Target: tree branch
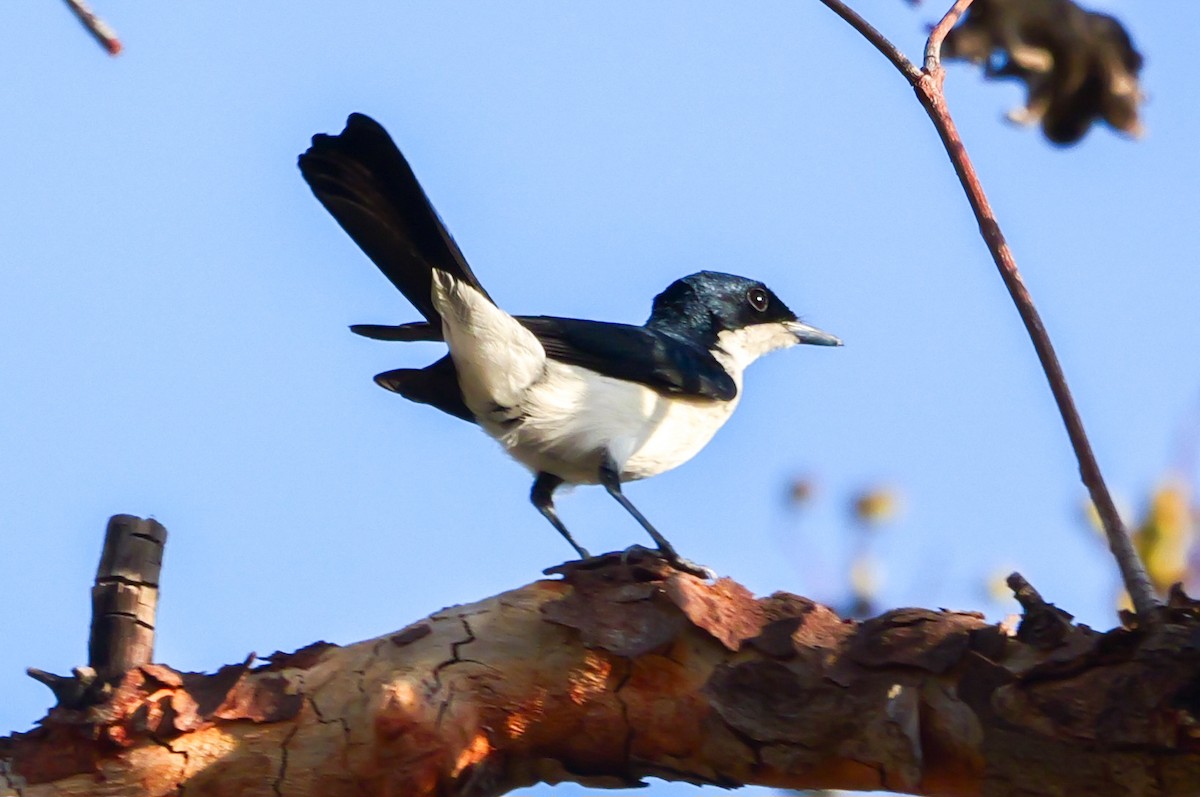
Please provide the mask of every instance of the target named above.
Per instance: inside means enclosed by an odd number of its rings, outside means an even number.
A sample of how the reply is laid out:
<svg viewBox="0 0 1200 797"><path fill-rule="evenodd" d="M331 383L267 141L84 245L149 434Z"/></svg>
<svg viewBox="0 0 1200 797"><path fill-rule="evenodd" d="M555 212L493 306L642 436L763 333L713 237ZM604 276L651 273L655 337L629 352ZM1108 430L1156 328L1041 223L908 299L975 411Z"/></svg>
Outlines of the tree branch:
<svg viewBox="0 0 1200 797"><path fill-rule="evenodd" d="M629 787L648 776L730 787L750 783L779 788L885 789L937 795L1184 794L1200 781L1200 695L1195 685L1200 649L1184 643L1200 632L1200 609L1182 597L1164 637L1121 628L1103 635L1069 623L1054 640L1030 644L971 613L902 608L861 623L840 619L826 607L783 592L758 600L729 579L710 584L651 560L627 565L615 561L589 569L566 567L564 581L543 581L470 605L445 609L396 633L346 647L318 643L252 670L249 660L208 675L181 673L159 664L131 669L105 703L83 710L54 709L35 731L0 739L0 795L40 796L94 794L99 777L107 795L381 795L489 797L538 782L575 781L591 787Z"/></svg>
<svg viewBox="0 0 1200 797"><path fill-rule="evenodd" d="M114 30L95 14L83 0L65 0L71 11L92 36L106 51L110 56L116 56L122 51L123 46Z"/></svg>
<svg viewBox="0 0 1200 797"><path fill-rule="evenodd" d="M972 0L958 0L931 32L925 51L925 68L919 71L883 36L839 0L820 0L858 30L895 65L911 84L939 134L979 225L981 233L1032 342L1064 424L1079 465L1080 475L1096 508L1125 587L1130 596L1140 621L1149 625L1156 624L1159 605L1144 567L1138 556L1105 482L1052 343L1022 277L947 107L943 91L944 71L940 61L940 47L946 35L971 4Z"/></svg>
<svg viewBox="0 0 1200 797"><path fill-rule="evenodd" d="M951 8L934 27L931 31L926 44L924 55L924 72L931 73L941 68L940 55L941 47L945 38L974 0L956 0Z"/></svg>
<svg viewBox="0 0 1200 797"><path fill-rule="evenodd" d="M858 31L887 58L892 62L911 84L915 84L923 74L895 45L855 11L840 0L821 0L824 4Z"/></svg>

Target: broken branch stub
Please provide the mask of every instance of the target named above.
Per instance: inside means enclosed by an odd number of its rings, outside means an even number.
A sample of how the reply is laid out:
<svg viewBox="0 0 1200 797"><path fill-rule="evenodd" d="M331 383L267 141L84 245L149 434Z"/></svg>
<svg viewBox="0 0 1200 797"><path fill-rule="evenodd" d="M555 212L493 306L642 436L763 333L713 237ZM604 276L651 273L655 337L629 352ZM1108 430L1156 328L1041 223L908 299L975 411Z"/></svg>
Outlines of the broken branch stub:
<svg viewBox="0 0 1200 797"><path fill-rule="evenodd" d="M153 659L156 614L163 552L167 536L167 530L154 519L145 519L123 514L110 518L92 592L92 614L88 660L101 679L114 678L135 667L150 663Z"/></svg>
<svg viewBox="0 0 1200 797"><path fill-rule="evenodd" d="M126 672L151 662L153 655L159 577L167 531L158 521L121 514L110 517L92 591L92 612L88 649L88 665L73 668L71 676L62 676L31 667L26 670L28 675L51 689L60 708L81 709L107 700L115 683Z"/></svg>

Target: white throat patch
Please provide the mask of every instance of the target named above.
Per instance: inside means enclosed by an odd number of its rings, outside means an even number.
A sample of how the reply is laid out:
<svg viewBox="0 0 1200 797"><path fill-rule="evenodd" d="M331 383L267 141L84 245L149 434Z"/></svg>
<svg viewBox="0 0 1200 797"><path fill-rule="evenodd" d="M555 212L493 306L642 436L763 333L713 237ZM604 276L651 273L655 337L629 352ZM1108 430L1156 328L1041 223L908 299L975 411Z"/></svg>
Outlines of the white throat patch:
<svg viewBox="0 0 1200 797"><path fill-rule="evenodd" d="M737 330L727 330L719 333L717 339L719 348L728 356L731 365L739 372L760 357L770 352L795 345L799 342L794 333L778 321L748 326Z"/></svg>

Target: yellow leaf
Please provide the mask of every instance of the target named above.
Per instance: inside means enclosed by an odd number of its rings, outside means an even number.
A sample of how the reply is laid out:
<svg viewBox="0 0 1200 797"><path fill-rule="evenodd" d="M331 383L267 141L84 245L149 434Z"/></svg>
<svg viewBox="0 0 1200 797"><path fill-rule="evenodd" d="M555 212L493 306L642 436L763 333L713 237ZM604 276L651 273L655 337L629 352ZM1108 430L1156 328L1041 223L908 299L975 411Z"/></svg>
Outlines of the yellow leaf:
<svg viewBox="0 0 1200 797"><path fill-rule="evenodd" d="M855 497L853 504L853 512L856 519L864 524L877 525L893 519L899 514L901 499L899 492L889 487L874 487L864 491Z"/></svg>
<svg viewBox="0 0 1200 797"><path fill-rule="evenodd" d="M1167 478L1153 493L1147 513L1132 538L1155 588L1164 594L1171 584L1183 580L1187 573L1187 559L1194 537L1193 514L1186 486L1179 479Z"/></svg>

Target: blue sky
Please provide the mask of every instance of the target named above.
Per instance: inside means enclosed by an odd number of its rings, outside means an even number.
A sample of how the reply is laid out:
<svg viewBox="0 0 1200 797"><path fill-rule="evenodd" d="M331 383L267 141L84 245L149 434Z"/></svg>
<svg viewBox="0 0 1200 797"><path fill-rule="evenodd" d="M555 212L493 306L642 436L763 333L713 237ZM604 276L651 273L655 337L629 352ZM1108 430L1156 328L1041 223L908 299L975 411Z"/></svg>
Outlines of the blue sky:
<svg viewBox="0 0 1200 797"><path fill-rule="evenodd" d="M711 2L238 4L214 1L200 4L97 3L127 45L119 59L106 58L59 3L17 4L1 12L6 36L0 290L0 516L7 605L0 651L0 732L25 729L45 711L48 693L21 673L29 665L62 672L85 659L88 593L107 516L119 512L155 516L169 528L157 658L196 671L322 638L345 644L389 631L449 604L471 601L529 582L571 551L526 501L531 478L474 427L376 388L373 373L432 360L438 348L366 341L347 332L349 323L413 320L410 309L311 196L294 165L313 132L338 132L350 111L368 112L389 127L489 292L509 311L642 322L652 296L677 277L708 267L763 279L805 319L846 339L845 349L791 349L753 366L739 412L696 460L627 492L684 554L765 593L779 589L835 600L842 590L848 494L879 481L903 490L906 508L874 548L887 571L879 603L1011 611L986 600L981 584L1001 567L1017 567L1050 598L1097 627L1112 624L1113 566L1079 521L1081 495L1072 455L1031 348L990 261L931 125L893 68L816 1L757 3L750 12ZM1146 56L1147 138L1135 143L1099 129L1068 151L1000 121L1021 96L1016 86L986 84L970 68L951 69L951 106L1062 359L1111 486L1135 505L1170 463L1179 427L1197 412L1200 273L1195 187L1200 181L1200 80L1184 30L1200 30L1200 5L1104 3L1124 20ZM605 551L644 541L641 530L598 488L582 488L559 499L560 514L587 548ZM937 9L894 1L857 4L914 56ZM784 506L786 482L806 473L820 485L817 499L800 514Z"/></svg>

